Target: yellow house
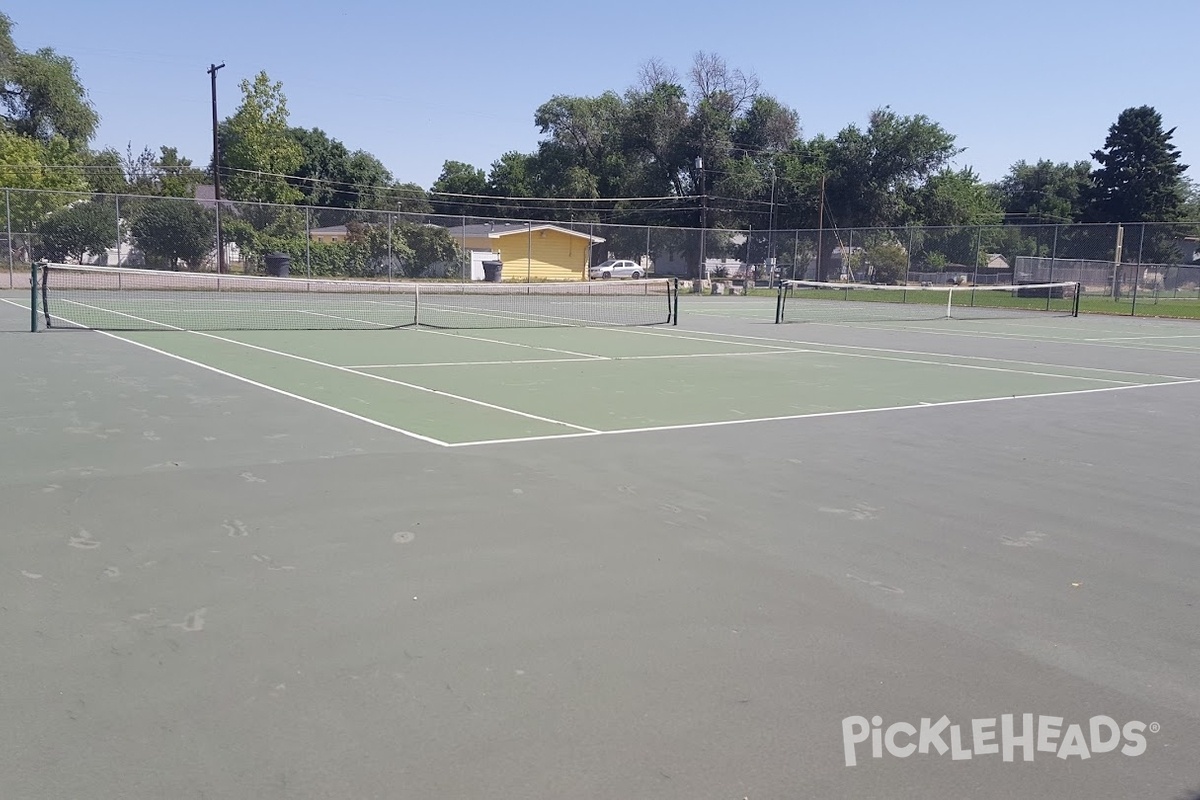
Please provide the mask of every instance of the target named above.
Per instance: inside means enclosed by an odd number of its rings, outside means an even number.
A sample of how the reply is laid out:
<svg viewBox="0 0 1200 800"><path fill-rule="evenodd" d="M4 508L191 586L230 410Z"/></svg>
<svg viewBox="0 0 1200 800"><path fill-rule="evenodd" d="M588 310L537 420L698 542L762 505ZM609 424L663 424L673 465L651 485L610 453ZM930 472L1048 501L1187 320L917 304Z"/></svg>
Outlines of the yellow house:
<svg viewBox="0 0 1200 800"><path fill-rule="evenodd" d="M340 242L347 240L349 236L349 228L345 225L338 225L311 229L309 233L310 239L314 242L325 242L327 243Z"/></svg>
<svg viewBox="0 0 1200 800"><path fill-rule="evenodd" d="M604 242L604 239L547 223L505 223L495 222L454 227L448 231L455 242L466 251L498 253L503 264L502 279L518 281L533 280L564 281L586 280L592 246Z"/></svg>

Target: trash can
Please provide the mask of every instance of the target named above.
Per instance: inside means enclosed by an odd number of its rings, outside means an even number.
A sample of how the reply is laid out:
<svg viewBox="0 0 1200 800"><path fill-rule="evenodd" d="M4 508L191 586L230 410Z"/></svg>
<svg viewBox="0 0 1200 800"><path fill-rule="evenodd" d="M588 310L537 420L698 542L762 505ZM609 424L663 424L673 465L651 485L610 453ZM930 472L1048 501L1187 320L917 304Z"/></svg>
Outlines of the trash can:
<svg viewBox="0 0 1200 800"><path fill-rule="evenodd" d="M267 276L276 277L288 277L290 269L290 255L286 253L278 252L269 253L264 256Z"/></svg>
<svg viewBox="0 0 1200 800"><path fill-rule="evenodd" d="M484 271L484 282L501 282L501 278L503 263L498 260L486 260L481 263Z"/></svg>

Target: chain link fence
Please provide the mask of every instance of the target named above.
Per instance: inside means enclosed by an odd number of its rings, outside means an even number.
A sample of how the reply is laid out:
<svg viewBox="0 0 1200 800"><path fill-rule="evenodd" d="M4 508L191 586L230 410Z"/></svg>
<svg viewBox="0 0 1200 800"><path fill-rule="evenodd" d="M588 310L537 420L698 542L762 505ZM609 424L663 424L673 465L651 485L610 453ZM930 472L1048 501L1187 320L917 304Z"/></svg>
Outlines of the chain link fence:
<svg viewBox="0 0 1200 800"><path fill-rule="evenodd" d="M282 268L295 276L387 280L485 280L488 264L500 264L500 279L526 282L598 279L605 262L621 261L627 275L731 282L762 291L785 279L924 285L1004 285L1021 283L1078 282L1082 289L1081 311L1200 317L1200 225L1164 224L1024 225L776 230L661 227L575 221L559 222L237 202L198 198L122 196L4 189L4 229L0 243L0 290L27 287L30 262L39 260L191 271L225 271L254 275L279 274ZM217 258L218 229L224 258Z"/></svg>

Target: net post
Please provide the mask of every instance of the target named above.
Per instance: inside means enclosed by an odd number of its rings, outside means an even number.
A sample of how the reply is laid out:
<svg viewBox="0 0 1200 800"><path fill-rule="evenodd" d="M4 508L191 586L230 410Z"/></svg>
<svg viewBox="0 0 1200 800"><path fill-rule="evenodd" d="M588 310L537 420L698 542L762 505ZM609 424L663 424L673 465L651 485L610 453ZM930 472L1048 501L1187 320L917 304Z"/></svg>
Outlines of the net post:
<svg viewBox="0 0 1200 800"><path fill-rule="evenodd" d="M41 301L44 319L47 329L52 328L52 319L49 310L48 295L49 263L44 258L41 263L42 267L40 284L39 288L41 296ZM36 273L30 282L32 283L37 280ZM36 264L33 269L37 269Z"/></svg>
<svg viewBox="0 0 1200 800"><path fill-rule="evenodd" d="M947 293L946 319L952 319L952 311L953 295L955 290L954 286L951 286Z"/></svg>
<svg viewBox="0 0 1200 800"><path fill-rule="evenodd" d="M672 324L677 327L679 312L679 278L675 276L673 287L673 305Z"/></svg>
<svg viewBox="0 0 1200 800"><path fill-rule="evenodd" d="M414 326L420 326L421 321L420 304L420 287L419 283L413 283L414 299Z"/></svg>
<svg viewBox="0 0 1200 800"><path fill-rule="evenodd" d="M782 312L783 294L785 285L785 281L780 281L777 288L777 298L775 316L775 324L780 324L782 321Z"/></svg>
<svg viewBox="0 0 1200 800"><path fill-rule="evenodd" d="M30 270L30 285L31 289L30 306L31 317L30 320L31 326L30 331L35 333L38 332L38 263L31 263Z"/></svg>
<svg viewBox="0 0 1200 800"><path fill-rule="evenodd" d="M1075 289L1074 294L1074 299L1072 313L1072 317L1078 317L1079 313L1081 293L1081 283L1077 281L1074 285Z"/></svg>

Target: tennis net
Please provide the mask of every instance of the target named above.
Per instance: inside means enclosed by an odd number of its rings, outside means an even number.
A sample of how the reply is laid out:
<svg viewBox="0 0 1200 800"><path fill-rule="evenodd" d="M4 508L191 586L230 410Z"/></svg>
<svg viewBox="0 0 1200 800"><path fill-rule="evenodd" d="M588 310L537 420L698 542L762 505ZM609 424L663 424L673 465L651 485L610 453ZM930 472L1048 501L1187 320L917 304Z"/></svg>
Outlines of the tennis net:
<svg viewBox="0 0 1200 800"><path fill-rule="evenodd" d="M641 326L673 324L677 315L678 283L668 279L562 283L412 283L290 278L271 278L52 264L40 269L40 308L46 327L109 330L240 330L385 329L418 326L452 329L534 327Z"/></svg>
<svg viewBox="0 0 1200 800"><path fill-rule="evenodd" d="M776 310L776 322L830 322L1005 318L1039 314L1046 315L1077 316L1080 291L1077 283L1059 283L971 286L917 286L860 284L805 281L785 281L779 287Z"/></svg>

